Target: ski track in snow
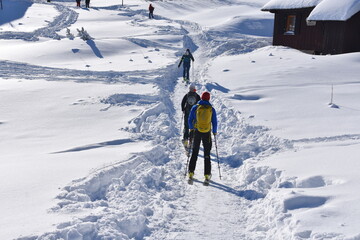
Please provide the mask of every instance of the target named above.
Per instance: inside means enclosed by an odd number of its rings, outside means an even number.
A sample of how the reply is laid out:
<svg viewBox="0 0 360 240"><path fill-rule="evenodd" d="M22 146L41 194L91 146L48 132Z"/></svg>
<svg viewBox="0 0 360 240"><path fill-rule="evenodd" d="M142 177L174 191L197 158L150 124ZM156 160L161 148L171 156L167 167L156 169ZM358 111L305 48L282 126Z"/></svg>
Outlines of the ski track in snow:
<svg viewBox="0 0 360 240"><path fill-rule="evenodd" d="M57 32L69 26L77 21L78 15L75 11L67 7L60 4L52 4L60 14L51 22L45 27L36 30L32 32L9 32L5 31L0 33L0 39L19 39L29 41L38 41L40 37L44 37L49 38L58 39L65 38L60 36ZM43 3L42 1L37 3Z"/></svg>
<svg viewBox="0 0 360 240"><path fill-rule="evenodd" d="M279 151L293 148L293 142L271 136L265 127L248 125L239 112L232 109L221 97L222 89L206 81L207 69L213 57L223 54L234 54L245 53L269 44L269 39L251 37L237 34L230 38L220 32L203 30L198 24L182 21L175 21L183 26L183 30L177 33L183 35L183 47L192 49L200 60L193 75L201 89L216 89L212 95L212 102L218 113L219 128L218 143L223 179L219 180L216 151L213 143L212 158L213 179L208 187L203 186L201 176L203 161L200 151L194 184L189 186L184 177L186 158L180 141L181 117L180 103L185 86L179 80L176 65L157 70L156 75L151 71L110 72L106 71L83 71L36 66L17 62L1 61L0 77L4 79L8 78L29 79L44 79L50 81L68 81L85 82L98 81L106 83L147 83L151 82L160 88L161 96L142 96L142 104L149 104L148 108L123 128L133 134L133 138L124 141L148 140L153 142L154 148L148 152L136 155L126 161L97 169L84 178L75 180L65 187L57 197L59 203L50 211L60 213L72 213L87 212L85 216L58 225L54 231L37 236L25 236L18 238L23 240L40 239L258 239L290 239L292 228L296 223L291 222L289 213L283 211L283 203L275 201L269 189L294 184L280 179L281 172L265 167L254 167L253 163ZM67 27L76 21L78 15L72 10L59 4L55 4L56 9L61 13L48 27L40 29L32 33L11 33L7 32L0 34L1 39L21 39L35 41L38 37L61 38L56 32ZM296 209L304 206L313 207L323 204L327 199L296 196L285 203L286 209ZM124 103L124 96L117 94L101 101L111 106L123 104L136 104L137 96L126 95L128 102ZM299 186L316 187L325 183L321 177L297 184ZM127 40L148 46L154 43L149 41L131 38ZM66 151L79 151L84 148L98 146L87 146ZM339 136L343 138L358 138L358 136ZM101 9L117 9L118 5ZM128 10L127 14L139 14ZM304 139L297 141L306 142L311 140ZM178 49L179 56L184 49ZM159 31L167 30L159 27Z"/></svg>
<svg viewBox="0 0 360 240"><path fill-rule="evenodd" d="M122 83L148 83L153 76L149 76L151 73L151 71L135 71L129 72L125 71L121 72L109 71L89 71L68 69L64 69L47 67L32 65L24 63L15 62L9 61L0 61L2 67L0 70L0 77L4 79L8 79L15 78L31 80L38 80L42 79L50 81L65 81L88 82ZM160 74L166 70L159 69Z"/></svg>

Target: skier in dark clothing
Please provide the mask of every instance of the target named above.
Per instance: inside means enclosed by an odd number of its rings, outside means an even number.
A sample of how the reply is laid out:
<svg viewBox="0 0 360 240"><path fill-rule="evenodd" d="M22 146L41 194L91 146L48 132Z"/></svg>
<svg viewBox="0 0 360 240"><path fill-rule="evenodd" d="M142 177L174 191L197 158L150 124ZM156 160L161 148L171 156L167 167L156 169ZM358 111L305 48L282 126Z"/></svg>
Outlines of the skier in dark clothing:
<svg viewBox="0 0 360 240"><path fill-rule="evenodd" d="M185 53L182 57L178 65L179 68L183 63L183 80L187 82L189 81L190 70L191 60L194 61L194 59L189 49L187 49Z"/></svg>
<svg viewBox="0 0 360 240"><path fill-rule="evenodd" d="M150 4L149 7L149 19L155 18L154 17L153 13L155 8L151 5L153 4Z"/></svg>
<svg viewBox="0 0 360 240"><path fill-rule="evenodd" d="M191 108L200 100L200 96L196 93L196 89L194 84L191 84L189 87L189 92L185 95L184 96L181 103L181 106L184 118L184 129L182 142L183 142L185 148L187 149L189 146L189 129L188 120Z"/></svg>
<svg viewBox="0 0 360 240"><path fill-rule="evenodd" d="M193 133L193 148L188 171L190 180L193 179L195 169L199 150L201 142L203 143L204 153L204 171L205 181L209 181L211 177L211 171L210 152L212 147L211 130L215 136L217 133L217 116L215 110L209 102L210 98L210 92L203 92L201 96L201 100L197 104L192 107L189 117L188 122L190 131Z"/></svg>
<svg viewBox="0 0 360 240"><path fill-rule="evenodd" d="M86 8L90 8L90 0L85 0Z"/></svg>
<svg viewBox="0 0 360 240"><path fill-rule="evenodd" d="M80 4L81 0L76 0L77 6L78 7L80 7Z"/></svg>

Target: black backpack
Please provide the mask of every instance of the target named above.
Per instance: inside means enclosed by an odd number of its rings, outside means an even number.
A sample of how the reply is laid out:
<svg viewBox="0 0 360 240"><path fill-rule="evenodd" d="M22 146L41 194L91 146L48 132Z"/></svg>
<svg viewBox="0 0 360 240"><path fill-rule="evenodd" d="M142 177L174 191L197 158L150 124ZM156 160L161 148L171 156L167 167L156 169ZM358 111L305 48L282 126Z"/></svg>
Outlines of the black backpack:
<svg viewBox="0 0 360 240"><path fill-rule="evenodd" d="M187 112L191 112L190 111L192 107L192 106L196 104L198 100L197 94L194 92L189 92L187 95L187 101L186 99L185 110L186 108Z"/></svg>

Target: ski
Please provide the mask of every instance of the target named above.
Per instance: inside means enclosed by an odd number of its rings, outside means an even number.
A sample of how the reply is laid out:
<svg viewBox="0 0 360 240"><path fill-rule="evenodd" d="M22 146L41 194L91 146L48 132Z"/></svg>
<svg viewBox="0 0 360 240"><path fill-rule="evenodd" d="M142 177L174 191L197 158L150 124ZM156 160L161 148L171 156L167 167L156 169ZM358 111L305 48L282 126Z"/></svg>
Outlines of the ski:
<svg viewBox="0 0 360 240"><path fill-rule="evenodd" d="M194 179L190 178L188 180L188 184L191 185L193 185Z"/></svg>
<svg viewBox="0 0 360 240"><path fill-rule="evenodd" d="M211 174L209 175L205 175L205 179L203 183L204 186L209 186L210 182Z"/></svg>
<svg viewBox="0 0 360 240"><path fill-rule="evenodd" d="M193 178L188 178L187 182L189 185L193 185L194 183L194 181L201 183L200 181L196 180ZM209 186L210 184L210 180L206 180L206 178L203 182L204 187L205 186Z"/></svg>
<svg viewBox="0 0 360 240"><path fill-rule="evenodd" d="M188 86L190 82L189 79L185 78L183 78L182 82L185 83L185 86Z"/></svg>
<svg viewBox="0 0 360 240"><path fill-rule="evenodd" d="M210 182L210 180L206 180L206 178L203 183L204 186L209 186Z"/></svg>

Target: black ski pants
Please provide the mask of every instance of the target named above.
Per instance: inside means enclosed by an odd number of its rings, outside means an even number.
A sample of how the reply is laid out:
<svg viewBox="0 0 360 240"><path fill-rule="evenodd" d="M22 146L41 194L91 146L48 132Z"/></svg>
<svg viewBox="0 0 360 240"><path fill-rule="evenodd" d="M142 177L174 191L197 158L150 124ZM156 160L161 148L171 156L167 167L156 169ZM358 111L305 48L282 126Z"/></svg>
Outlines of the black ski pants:
<svg viewBox="0 0 360 240"><path fill-rule="evenodd" d="M190 63L183 63L183 78L186 79L190 80Z"/></svg>
<svg viewBox="0 0 360 240"><path fill-rule="evenodd" d="M153 19L154 17L153 11L149 11L149 19Z"/></svg>
<svg viewBox="0 0 360 240"><path fill-rule="evenodd" d="M203 143L204 153L204 175L210 175L211 173L211 168L210 153L212 146L211 131L210 131L206 133L202 133L196 130L194 131L193 142L193 146L192 153L189 165L189 172L194 172L196 167L196 164L200 147L201 142Z"/></svg>

